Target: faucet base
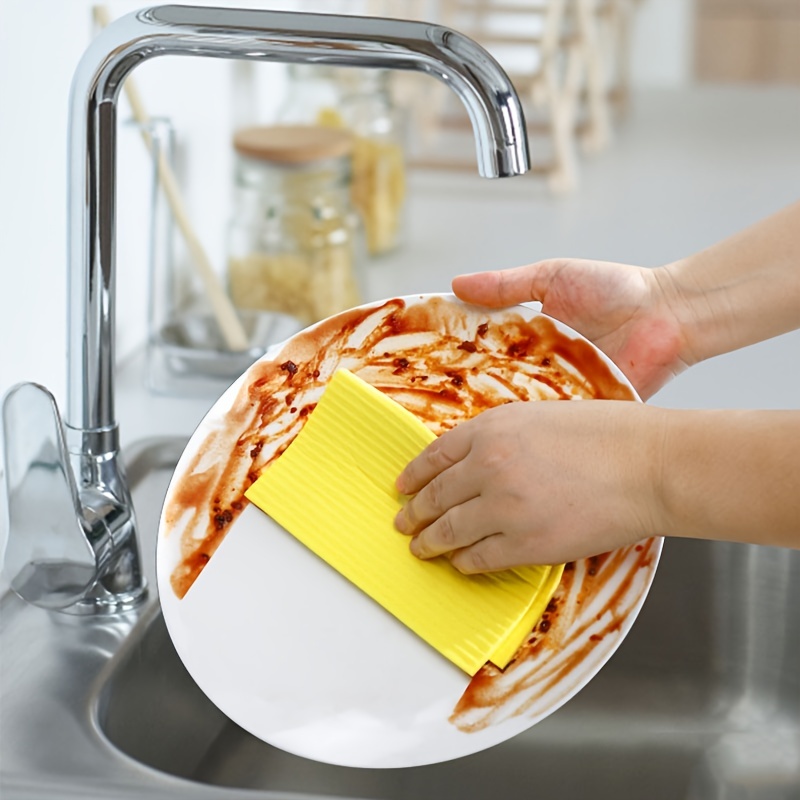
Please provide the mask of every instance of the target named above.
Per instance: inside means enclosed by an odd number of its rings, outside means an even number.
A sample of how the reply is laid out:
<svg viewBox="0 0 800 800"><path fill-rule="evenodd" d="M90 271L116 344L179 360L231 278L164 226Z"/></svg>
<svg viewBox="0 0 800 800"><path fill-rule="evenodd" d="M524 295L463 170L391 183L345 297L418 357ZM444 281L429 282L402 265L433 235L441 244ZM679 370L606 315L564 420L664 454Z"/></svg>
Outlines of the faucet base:
<svg viewBox="0 0 800 800"><path fill-rule="evenodd" d="M64 427L53 395L41 385L20 383L7 393L2 406L2 425L5 436L5 481L8 503L9 530L2 567L11 587L20 597L39 607L71 613L115 613L137 606L147 594L142 573L132 503L118 453L69 455Z"/></svg>
<svg viewBox="0 0 800 800"><path fill-rule="evenodd" d="M113 594L104 590L102 594L87 597L70 606L59 610L63 613L78 616L98 615L97 616L120 614L135 609L142 605L148 599L148 585L144 582L136 591L120 594Z"/></svg>

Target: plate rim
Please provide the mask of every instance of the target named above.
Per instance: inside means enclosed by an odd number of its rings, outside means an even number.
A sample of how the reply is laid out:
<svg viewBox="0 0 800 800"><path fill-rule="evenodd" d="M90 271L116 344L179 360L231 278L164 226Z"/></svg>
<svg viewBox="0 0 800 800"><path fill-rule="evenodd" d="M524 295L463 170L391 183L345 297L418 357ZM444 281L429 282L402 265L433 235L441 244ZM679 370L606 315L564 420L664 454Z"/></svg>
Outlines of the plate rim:
<svg viewBox="0 0 800 800"><path fill-rule="evenodd" d="M516 304L499 308L466 303L450 292L428 292L394 296L365 303L310 325L289 337L272 345L238 377L228 387L212 405L196 426L183 450L170 479L158 526L156 546L156 580L161 610L169 636L184 667L209 700L238 725L269 745L301 757L346 767L365 767L390 768L423 766L474 754L507 740L532 727L562 707L577 694L600 672L624 641L636 620L651 590L663 550L664 537L652 537L647 540L651 557L644 586L618 628L619 635L607 638L607 645L598 652L599 657L594 668L576 680L550 704L544 712L515 718L514 731L487 742L474 733L468 734L476 745L455 756L425 760L405 761L401 764L367 764L362 761L347 762L330 760L269 742L243 720L233 718L213 699L209 690L199 682L178 644L180 637L176 636L179 620L172 617L171 609L182 601L174 595L169 578L177 563L173 562L167 567L162 556L165 533L164 509L175 485L183 479L188 464L213 426L213 421L228 412L251 372L259 364L275 361L280 354L296 337L305 335L345 313L361 310L377 310L390 302L400 300L408 304L426 302L433 298L442 298L470 310L491 314L523 311L526 321L541 316L553 321L559 331L573 338L588 342L597 351L616 379L632 392L636 402L643 402L635 388L616 363L588 339L570 326L543 312L539 304ZM514 720L508 718L489 726L487 730L507 728ZM226 537L235 526L234 522Z"/></svg>

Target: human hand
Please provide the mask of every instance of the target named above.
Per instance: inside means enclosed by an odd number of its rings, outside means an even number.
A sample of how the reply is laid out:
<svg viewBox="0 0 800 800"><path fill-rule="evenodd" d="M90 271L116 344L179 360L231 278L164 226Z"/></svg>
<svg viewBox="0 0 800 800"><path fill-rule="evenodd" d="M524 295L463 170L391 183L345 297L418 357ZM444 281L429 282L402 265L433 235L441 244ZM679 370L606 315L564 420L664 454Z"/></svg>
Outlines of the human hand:
<svg viewBox="0 0 800 800"><path fill-rule="evenodd" d="M406 467L396 482L398 490L411 496L394 523L401 532L412 535L411 552L424 559L447 554L456 568L465 573L494 571L520 565L561 563L604 552L640 540L658 532L657 470L659 409L632 402L595 400L511 403L490 409L443 434Z"/></svg>
<svg viewBox="0 0 800 800"><path fill-rule="evenodd" d="M607 262L574 259L554 259L506 270L457 276L452 283L455 294L464 301L491 307L507 306L527 301L540 301L545 313L569 325L594 343L616 363L629 379L643 399L647 399L688 365L682 328L674 311L676 303L671 296L671 282L663 271Z"/></svg>

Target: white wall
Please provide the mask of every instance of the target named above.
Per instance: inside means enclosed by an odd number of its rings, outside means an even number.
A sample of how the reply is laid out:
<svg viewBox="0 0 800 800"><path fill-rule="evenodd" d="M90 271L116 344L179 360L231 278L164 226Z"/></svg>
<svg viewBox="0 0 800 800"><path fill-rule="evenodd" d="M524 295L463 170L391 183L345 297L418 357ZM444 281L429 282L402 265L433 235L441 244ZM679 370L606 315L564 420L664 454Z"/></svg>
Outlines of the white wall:
<svg viewBox="0 0 800 800"><path fill-rule="evenodd" d="M0 289L4 300L0 323L0 394L19 380L36 380L49 386L61 400L65 385L66 143L68 97L72 74L93 33L89 0L2 0L0 26L0 210L2 225L0 244ZM228 138L235 113L242 117L231 90L233 62L175 57L158 59L138 67L134 76L151 115L167 115L174 121L178 136L179 154L191 216L215 261L221 258L224 225L219 220L227 205L230 162ZM145 318L148 163L143 145L135 133L122 125L119 138L118 353L123 356L143 339ZM113 18L142 6L142 1L118 0L109 4ZM119 115L122 122L130 117L124 100ZM277 82L274 100L282 97L282 82ZM262 73L256 87L266 95ZM259 5L246 0L228 5ZM223 5L202 0L196 4ZM278 68L266 66L261 73Z"/></svg>
<svg viewBox="0 0 800 800"><path fill-rule="evenodd" d="M89 0L2 0L0 23L0 290L3 300L0 318L0 394L19 380L35 380L49 386L62 401L65 382L66 129L69 88L73 70L92 34ZM182 147L181 159L191 215L216 263L221 263L229 184L229 133L234 122L242 119L241 97L231 90L234 64L215 60L174 58L148 61L134 72L151 115L166 114L174 120ZM120 179L118 352L123 355L143 339L145 319L145 268L147 165L140 142L125 128L120 133ZM633 72L637 84L680 85L688 76L688 0L643 0L634 33ZM290 0L212 0L198 0L202 4L341 11L341 2ZM279 67L260 65L256 69L256 89L263 111L282 97ZM141 0L112 0L109 4L113 18L144 5ZM123 103L120 119L128 115Z"/></svg>

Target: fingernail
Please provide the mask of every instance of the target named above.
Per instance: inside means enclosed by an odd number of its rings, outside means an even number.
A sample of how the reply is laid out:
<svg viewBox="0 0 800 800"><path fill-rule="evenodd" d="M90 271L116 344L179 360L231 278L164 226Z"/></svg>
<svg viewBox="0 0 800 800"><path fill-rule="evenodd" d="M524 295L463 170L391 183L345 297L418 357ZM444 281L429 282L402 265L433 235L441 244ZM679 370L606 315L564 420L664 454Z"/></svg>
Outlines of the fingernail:
<svg viewBox="0 0 800 800"><path fill-rule="evenodd" d="M408 493L404 490L406 489L404 473L401 474L396 480L395 484L396 488L402 495Z"/></svg>
<svg viewBox="0 0 800 800"><path fill-rule="evenodd" d="M406 520L403 508L397 514L395 518L394 523L395 527L401 532L405 532Z"/></svg>

